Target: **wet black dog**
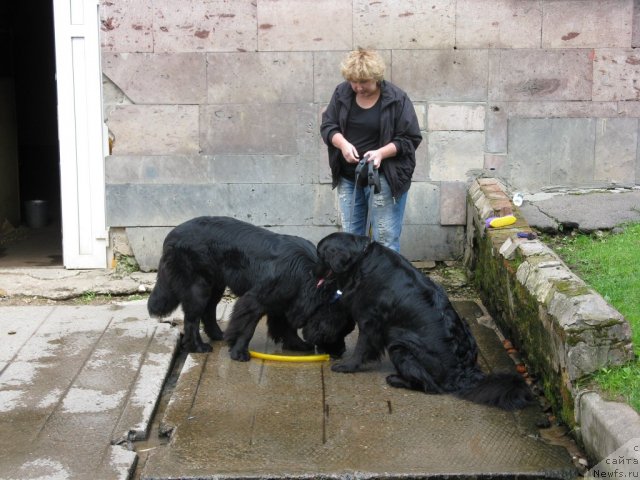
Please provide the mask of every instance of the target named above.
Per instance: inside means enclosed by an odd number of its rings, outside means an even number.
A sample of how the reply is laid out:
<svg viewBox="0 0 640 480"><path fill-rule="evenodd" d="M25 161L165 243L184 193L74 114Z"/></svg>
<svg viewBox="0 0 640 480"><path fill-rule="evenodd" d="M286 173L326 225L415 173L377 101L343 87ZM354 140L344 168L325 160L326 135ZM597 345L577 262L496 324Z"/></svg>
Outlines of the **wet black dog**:
<svg viewBox="0 0 640 480"><path fill-rule="evenodd" d="M182 347L189 352L211 352L211 346L203 342L199 330L201 320L206 334L213 340L225 339L229 343L231 359L242 361L249 360L248 346L261 317L266 314L269 335L286 349L301 351L313 350L313 345L333 356L340 356L345 350L344 337L355 328L355 322L332 296L335 292L317 288L313 270L317 260L315 245L300 237L273 233L266 229L228 217L199 217L188 221L174 228L165 239L156 284L148 300L148 312L155 317L167 316L181 304L185 314ZM216 308L227 286L238 297L224 335L216 321ZM307 343L298 336L298 328L302 328Z"/></svg>
<svg viewBox="0 0 640 480"><path fill-rule="evenodd" d="M458 316L442 287L423 274L401 255L365 237L344 233L334 233L321 240L317 247L319 262L316 272L321 283L342 291L342 299L349 307L358 325L359 333L354 352L349 358L332 366L332 370L339 372L356 372L368 361L378 360L386 350L397 371L386 378L388 385L433 393L451 393L468 400L509 410L523 408L532 401L532 394L521 376L514 372L484 374L477 364L478 348L466 322Z"/></svg>

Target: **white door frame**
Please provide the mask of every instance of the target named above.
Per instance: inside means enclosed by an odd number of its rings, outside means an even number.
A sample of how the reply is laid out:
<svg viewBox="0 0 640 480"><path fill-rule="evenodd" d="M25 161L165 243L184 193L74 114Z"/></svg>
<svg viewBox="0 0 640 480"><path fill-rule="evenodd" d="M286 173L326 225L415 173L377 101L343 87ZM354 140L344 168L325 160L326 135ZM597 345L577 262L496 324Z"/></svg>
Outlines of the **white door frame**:
<svg viewBox="0 0 640 480"><path fill-rule="evenodd" d="M100 56L99 4L97 0L52 0L54 9L55 50L58 112L63 250L63 261L65 268L75 269L86 268L105 268L107 264L107 240L105 206L105 177L104 172L105 140L102 104L102 78Z"/></svg>

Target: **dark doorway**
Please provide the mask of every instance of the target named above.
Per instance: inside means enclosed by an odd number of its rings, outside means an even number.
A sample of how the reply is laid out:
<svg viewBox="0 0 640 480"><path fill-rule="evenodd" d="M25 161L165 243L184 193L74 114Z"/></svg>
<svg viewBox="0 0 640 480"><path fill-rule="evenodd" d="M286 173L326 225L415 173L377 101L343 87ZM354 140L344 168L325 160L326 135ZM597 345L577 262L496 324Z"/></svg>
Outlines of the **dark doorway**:
<svg viewBox="0 0 640 480"><path fill-rule="evenodd" d="M0 176L4 172L8 183L0 185L5 191L0 193L4 207L0 212L0 267L31 266L62 266L62 238L61 225L59 151L58 137L54 29L52 0L40 0L35 2L3 2L0 6L0 79L4 94L0 96L0 108L7 112L0 124L0 138L14 142L12 154L0 159Z"/></svg>

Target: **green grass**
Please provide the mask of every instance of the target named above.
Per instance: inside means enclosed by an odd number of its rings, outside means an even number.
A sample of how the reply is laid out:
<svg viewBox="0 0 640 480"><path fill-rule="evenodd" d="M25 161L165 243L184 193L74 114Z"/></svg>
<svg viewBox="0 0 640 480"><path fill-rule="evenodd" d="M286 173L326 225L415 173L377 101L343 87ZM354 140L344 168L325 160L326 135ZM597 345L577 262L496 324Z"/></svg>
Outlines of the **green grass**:
<svg viewBox="0 0 640 480"><path fill-rule="evenodd" d="M640 355L640 223L625 226L622 233L607 233L595 235L583 235L557 237L549 241L552 247L570 268L624 316L631 325L635 356ZM603 369L592 376L591 380L610 398L624 398L636 411L640 412L640 360L637 359L627 365Z"/></svg>
<svg viewBox="0 0 640 480"><path fill-rule="evenodd" d="M97 295L96 292L92 291L86 291L88 292L84 292L81 296L76 299L76 303L79 304L90 304L95 300Z"/></svg>

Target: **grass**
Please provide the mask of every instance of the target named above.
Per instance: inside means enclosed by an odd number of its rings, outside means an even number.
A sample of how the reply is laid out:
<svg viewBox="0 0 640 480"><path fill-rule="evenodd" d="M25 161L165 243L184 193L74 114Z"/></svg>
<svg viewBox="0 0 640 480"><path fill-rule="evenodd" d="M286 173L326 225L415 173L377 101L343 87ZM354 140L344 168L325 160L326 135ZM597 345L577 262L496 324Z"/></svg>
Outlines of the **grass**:
<svg viewBox="0 0 640 480"><path fill-rule="evenodd" d="M631 325L634 350L637 358L640 354L640 223L624 226L622 233L601 233L589 235L584 234L558 237L549 240L551 246L570 268L624 316ZM602 369L590 378L606 396L616 399L624 398L636 411L640 412L640 360L637 359L626 365Z"/></svg>
<svg viewBox="0 0 640 480"><path fill-rule="evenodd" d="M87 304L92 304L95 300L97 296L97 293L93 291L87 291L81 296L76 299L75 303L80 304L89 305Z"/></svg>

